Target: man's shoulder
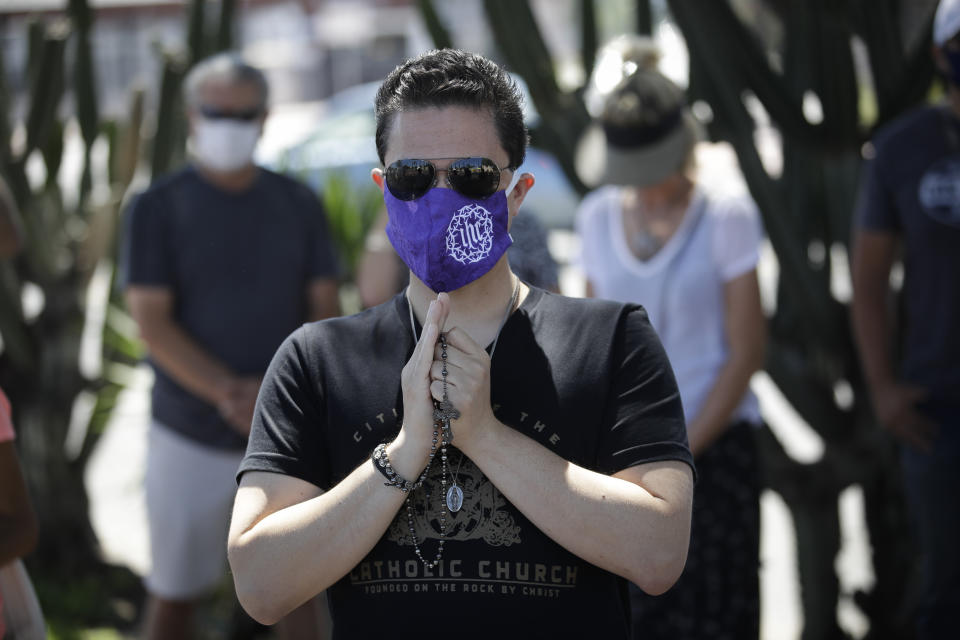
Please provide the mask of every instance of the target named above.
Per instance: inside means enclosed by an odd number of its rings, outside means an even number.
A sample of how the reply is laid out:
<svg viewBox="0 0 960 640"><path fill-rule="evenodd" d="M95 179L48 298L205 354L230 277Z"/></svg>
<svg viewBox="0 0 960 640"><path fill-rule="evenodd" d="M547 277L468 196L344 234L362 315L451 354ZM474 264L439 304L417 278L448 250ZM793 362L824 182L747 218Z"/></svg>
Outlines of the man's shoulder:
<svg viewBox="0 0 960 640"><path fill-rule="evenodd" d="M300 180L285 174L277 172L269 168L260 166L259 169L261 173L261 184L263 188L280 193L285 193L297 198L313 200L317 200L317 194Z"/></svg>
<svg viewBox="0 0 960 640"><path fill-rule="evenodd" d="M531 315L543 315L548 322L562 324L576 331L582 330L583 326L610 323L619 323L622 318L633 313L638 313L646 317L642 305L598 298L589 298L568 296L539 289L532 289L537 297Z"/></svg>
<svg viewBox="0 0 960 640"><path fill-rule="evenodd" d="M184 199L191 200L199 180L194 170L189 165L159 176L144 188L132 192L129 201L128 208L130 215L138 219L150 218L159 220L168 217L162 213L168 211L170 203Z"/></svg>
<svg viewBox="0 0 960 640"><path fill-rule="evenodd" d="M315 346L324 343L331 343L335 348L344 346L341 341L356 337L366 342L373 341L381 338L384 332L391 332L400 330L409 331L403 323L399 321L399 300L404 295L401 293L380 304L353 314L325 319L304 324L298 332L297 341Z"/></svg>
<svg viewBox="0 0 960 640"><path fill-rule="evenodd" d="M191 188L197 184L199 179L195 170L188 165L180 168L157 177L147 188L142 191L140 197L152 198L167 192L187 188Z"/></svg>
<svg viewBox="0 0 960 640"><path fill-rule="evenodd" d="M595 366L613 359L618 361L633 353L655 354L663 349L642 305L599 298L578 298L543 292L533 309L529 312L534 340L564 366L582 366L583 362L577 358L588 358Z"/></svg>

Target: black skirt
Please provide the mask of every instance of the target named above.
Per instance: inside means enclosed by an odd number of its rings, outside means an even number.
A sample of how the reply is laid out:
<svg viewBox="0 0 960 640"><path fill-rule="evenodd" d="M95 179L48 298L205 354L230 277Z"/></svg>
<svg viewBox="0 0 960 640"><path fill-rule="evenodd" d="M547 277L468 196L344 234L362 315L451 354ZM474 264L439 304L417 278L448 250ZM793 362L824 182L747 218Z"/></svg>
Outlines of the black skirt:
<svg viewBox="0 0 960 640"><path fill-rule="evenodd" d="M686 566L679 580L670 590L659 596L647 595L634 585L630 585L634 640L756 640L759 636L760 603L759 598L760 485L759 464L753 424L746 422L733 423L696 461L698 480L695 486L690 547Z"/></svg>

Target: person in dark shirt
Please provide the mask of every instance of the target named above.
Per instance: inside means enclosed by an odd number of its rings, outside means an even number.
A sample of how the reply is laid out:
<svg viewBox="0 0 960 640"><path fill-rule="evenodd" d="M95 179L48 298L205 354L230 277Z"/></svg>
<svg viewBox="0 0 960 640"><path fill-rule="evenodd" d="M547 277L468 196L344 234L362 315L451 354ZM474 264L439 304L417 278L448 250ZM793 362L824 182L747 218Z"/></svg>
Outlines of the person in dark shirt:
<svg viewBox="0 0 960 640"><path fill-rule="evenodd" d="M254 618L268 625L327 588L335 638L436 637L449 633L461 639L501 637L628 638L631 629L627 579L655 595L671 587L683 568L688 543L694 472L677 385L665 353L641 306L563 297L520 282L506 258L511 222L536 178L528 172L516 176L528 143L517 88L503 69L479 55L444 48L410 59L387 76L376 98L378 152L383 166L371 174L384 193L389 240L410 270L409 287L389 301L353 316L308 324L289 337L273 359L263 385L239 482L227 548L239 600Z"/></svg>
<svg viewBox="0 0 960 640"><path fill-rule="evenodd" d="M897 118L878 132L868 149L872 155L865 167L855 219L852 259L853 327L877 420L901 443L901 460L907 500L912 513L921 561L921 594L917 619L917 638L944 638L956 635L956 613L960 604L960 505L956 495L960 482L960 304L960 118L960 0L941 0L934 18L933 35L935 61L947 80L947 100L942 104L922 107ZM889 302L891 268L902 255L904 277L898 318Z"/></svg>
<svg viewBox="0 0 960 640"><path fill-rule="evenodd" d="M151 598L146 625L147 638L188 638L196 599L214 590L225 576L225 538L235 486L232 480L246 445L259 384L272 356L285 337L305 321L339 315L337 265L320 200L304 185L255 165L251 159L266 116L267 86L263 74L233 54L222 54L199 63L186 78L185 95L190 123L192 164L161 179L136 198L129 212L123 263L126 301L146 344L155 373L145 479L152 566L145 582Z"/></svg>
<svg viewBox="0 0 960 640"><path fill-rule="evenodd" d="M10 404L4 392L0 388L0 584L5 582L10 591L6 593L0 588L0 639L6 632L27 634L44 632L44 620L32 583L20 559L33 551L37 543L38 531L37 517L26 484L20 459L17 453ZM22 225L17 205L4 180L0 177L0 262L14 259L21 250L24 241ZM5 594L8 601L4 604Z"/></svg>

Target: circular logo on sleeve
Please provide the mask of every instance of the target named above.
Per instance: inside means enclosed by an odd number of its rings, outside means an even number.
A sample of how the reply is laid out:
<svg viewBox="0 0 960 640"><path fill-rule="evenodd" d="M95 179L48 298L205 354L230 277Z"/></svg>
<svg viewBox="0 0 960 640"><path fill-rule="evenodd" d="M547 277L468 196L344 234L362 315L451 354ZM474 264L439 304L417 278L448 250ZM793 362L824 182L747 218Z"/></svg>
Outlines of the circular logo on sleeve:
<svg viewBox="0 0 960 640"><path fill-rule="evenodd" d="M446 246L448 254L462 264L476 263L489 255L493 244L493 222L491 213L480 205L473 203L463 207L455 213L448 227L446 234Z"/></svg>
<svg viewBox="0 0 960 640"><path fill-rule="evenodd" d="M960 227L960 159L954 156L936 163L926 170L918 185L918 199L921 206L928 215L935 220L942 223Z"/></svg>

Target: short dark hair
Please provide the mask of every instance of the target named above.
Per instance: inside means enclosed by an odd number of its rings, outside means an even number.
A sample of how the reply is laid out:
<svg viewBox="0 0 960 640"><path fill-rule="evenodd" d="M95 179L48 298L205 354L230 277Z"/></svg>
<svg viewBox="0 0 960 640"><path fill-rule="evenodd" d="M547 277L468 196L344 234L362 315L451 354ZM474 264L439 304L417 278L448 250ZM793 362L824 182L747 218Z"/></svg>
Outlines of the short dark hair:
<svg viewBox="0 0 960 640"><path fill-rule="evenodd" d="M260 109L266 109L269 96L269 90L266 78L263 72L247 62L243 56L233 51L215 54L198 62L188 73L184 81L184 94L188 108L195 108L199 106L201 89L208 81L215 80L232 84L250 84L256 88L260 96Z"/></svg>
<svg viewBox="0 0 960 640"><path fill-rule="evenodd" d="M500 66L480 55L453 49L442 49L430 51L408 60L390 73L379 88L375 101L376 123L376 144L380 162L384 163L387 140L394 115L400 111L420 108L458 106L490 110L502 146L508 154L511 168L519 167L523 162L528 142L528 132L523 120L523 95L513 78Z"/></svg>

